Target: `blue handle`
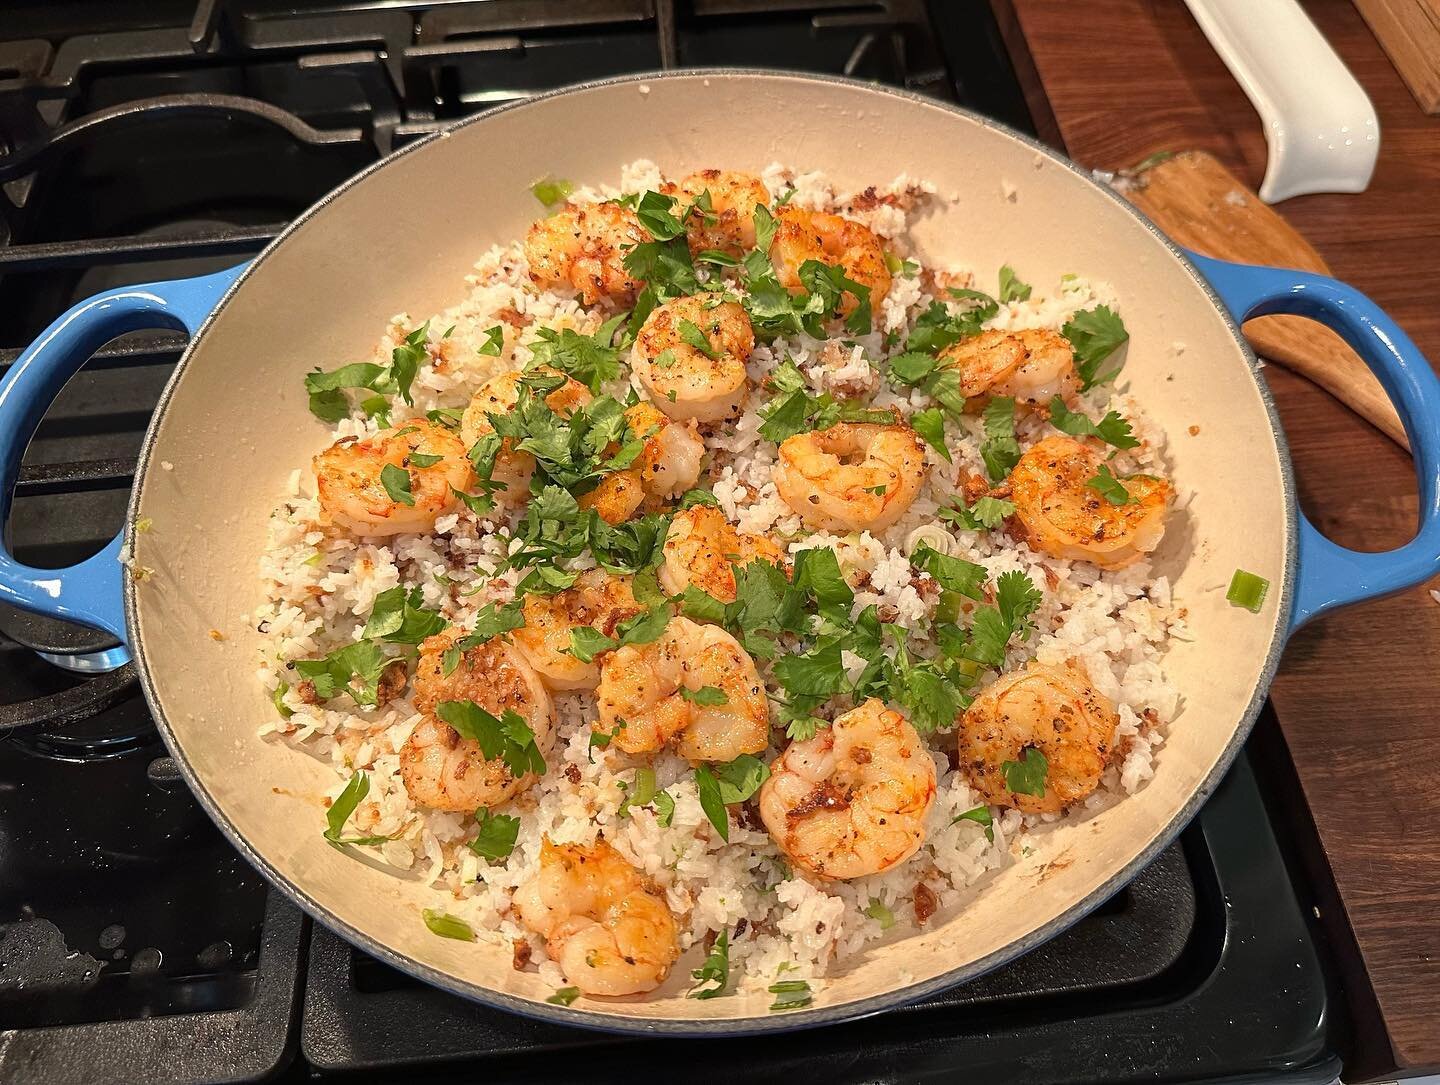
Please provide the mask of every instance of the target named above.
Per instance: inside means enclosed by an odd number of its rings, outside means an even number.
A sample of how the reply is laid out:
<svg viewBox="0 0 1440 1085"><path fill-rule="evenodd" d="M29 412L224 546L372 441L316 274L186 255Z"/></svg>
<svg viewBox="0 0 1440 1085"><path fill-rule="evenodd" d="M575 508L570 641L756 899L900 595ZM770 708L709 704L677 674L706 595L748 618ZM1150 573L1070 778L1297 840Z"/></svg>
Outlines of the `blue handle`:
<svg viewBox="0 0 1440 1085"><path fill-rule="evenodd" d="M168 328L194 334L244 267L188 279L121 288L83 300L57 319L16 360L0 382L0 526L7 522L23 453L48 407L64 385L104 343L121 334L144 328ZM17 562L0 541L0 600L30 611L98 627L125 642L126 634L122 600L121 535L117 535L103 550L75 566L62 569L36 569Z"/></svg>
<svg viewBox="0 0 1440 1085"><path fill-rule="evenodd" d="M1418 480L1420 518L1417 534L1407 545L1384 553L1363 553L1341 547L1322 536L1301 511L1299 521L1297 580L1290 631L1330 609L1400 590L1425 581L1440 571L1440 379L1412 341L1375 303L1354 288L1330 278L1298 271L1235 264L1187 253L1238 321L1279 313L1301 315L1319 321L1340 334L1374 372L1396 409L1409 439Z"/></svg>

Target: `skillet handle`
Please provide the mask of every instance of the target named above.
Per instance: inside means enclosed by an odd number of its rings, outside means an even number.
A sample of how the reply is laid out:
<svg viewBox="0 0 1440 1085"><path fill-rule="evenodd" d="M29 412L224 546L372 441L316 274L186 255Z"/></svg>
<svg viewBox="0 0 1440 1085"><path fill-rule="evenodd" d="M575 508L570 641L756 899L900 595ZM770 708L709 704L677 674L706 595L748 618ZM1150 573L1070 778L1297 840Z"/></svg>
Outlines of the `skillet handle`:
<svg viewBox="0 0 1440 1085"><path fill-rule="evenodd" d="M22 456L42 417L63 386L103 344L120 334L146 328L170 328L193 336L245 265L189 279L124 287L83 300L58 318L11 365L0 381L0 527L8 521ZM34 569L15 560L0 538L0 601L34 612L102 629L124 642L126 634L122 595L121 532L100 552L71 567L60 569Z"/></svg>
<svg viewBox="0 0 1440 1085"><path fill-rule="evenodd" d="M1300 271L1234 264L1190 253L1186 254L1215 289L1237 322L1277 313L1300 315L1319 321L1339 333L1373 371L1395 407L1410 441L1419 489L1419 527L1413 540L1398 549L1378 553L1356 552L1329 541L1300 511L1296 589L1289 633L1331 608L1395 592L1422 582L1440 572L1440 381L1430 363L1398 325L1364 294L1331 278Z"/></svg>

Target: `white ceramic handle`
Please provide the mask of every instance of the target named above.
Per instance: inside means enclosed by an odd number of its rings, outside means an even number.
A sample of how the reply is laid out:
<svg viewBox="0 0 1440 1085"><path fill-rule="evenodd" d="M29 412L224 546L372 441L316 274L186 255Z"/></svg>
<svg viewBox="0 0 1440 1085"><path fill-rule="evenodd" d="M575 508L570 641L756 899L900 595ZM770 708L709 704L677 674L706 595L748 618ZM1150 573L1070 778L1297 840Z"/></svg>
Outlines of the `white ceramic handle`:
<svg viewBox="0 0 1440 1085"><path fill-rule="evenodd" d="M1379 150L1380 134L1378 119L1368 96L1295 0L1185 0L1193 16L1261 116L1270 153L1259 196L1272 204L1296 195L1315 192L1361 192L1368 186Z"/></svg>

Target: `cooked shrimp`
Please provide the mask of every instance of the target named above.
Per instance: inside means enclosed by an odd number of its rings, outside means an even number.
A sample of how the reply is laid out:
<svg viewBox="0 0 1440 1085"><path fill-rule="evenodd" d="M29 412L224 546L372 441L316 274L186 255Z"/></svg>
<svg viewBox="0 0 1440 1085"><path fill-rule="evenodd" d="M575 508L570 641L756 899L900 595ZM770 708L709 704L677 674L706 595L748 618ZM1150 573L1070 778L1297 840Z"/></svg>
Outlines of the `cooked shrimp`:
<svg viewBox="0 0 1440 1085"><path fill-rule="evenodd" d="M519 714L533 733L535 743L543 757L552 744L555 727L553 702L537 674L517 648L498 637L465 650L451 673L445 674L444 656L466 633L452 627L421 642L413 684L415 707L424 715L399 753L400 773L407 791L415 802L443 811L469 811L502 803L535 782L533 773L517 779L502 758L486 758L477 741L463 737L434 714L440 702L469 700L499 718L509 709Z"/></svg>
<svg viewBox="0 0 1440 1085"><path fill-rule="evenodd" d="M420 419L364 438L344 437L313 458L320 509L335 523L360 536L381 536L433 530L436 519L459 506L453 490L468 491L475 478L460 438L443 426ZM391 496L391 489L404 490L396 480L402 474L410 501ZM415 462L411 456L440 458Z"/></svg>
<svg viewBox="0 0 1440 1085"><path fill-rule="evenodd" d="M676 922L661 892L604 839L597 839L593 845L552 844L547 837L542 844L539 873L516 891L513 900L522 924L546 939L546 952L558 963L568 983L591 995L623 995L647 992L662 984L679 953Z"/></svg>
<svg viewBox="0 0 1440 1085"><path fill-rule="evenodd" d="M881 530L896 522L917 496L926 475L925 444L918 434L906 424L839 423L824 430L794 435L781 443L772 476L780 496L812 529L848 531Z"/></svg>
<svg viewBox="0 0 1440 1085"><path fill-rule="evenodd" d="M460 436L467 450L481 437L494 431L489 415L502 415L514 409L518 401L522 379L531 376L562 376L565 382L545 396L545 404L558 415L567 416L591 402L591 395L584 384L548 368L543 367L524 373L517 371L501 374L485 382L474 394L461 419ZM529 501L529 487L535 468L535 458L527 452L514 450L511 438L505 438L495 460L491 475L492 481L504 484L505 488L496 492L496 501L513 506Z"/></svg>
<svg viewBox="0 0 1440 1085"><path fill-rule="evenodd" d="M837 215L794 208L783 208L776 215L776 231L769 251L779 282L793 294L804 293L806 289L799 276L800 267L809 259L828 265L841 267L847 277L869 289L872 308L877 312L890 287L891 280L881 240L865 226ZM849 315L858 305L857 299L847 292L841 303L841 315Z"/></svg>
<svg viewBox="0 0 1440 1085"><path fill-rule="evenodd" d="M592 305L604 297L624 306L633 301L642 284L631 277L622 264L628 249L649 239L634 211L614 203L602 203L580 207L568 207L534 223L528 231L524 245L531 280L543 288L568 287L577 290L584 305Z"/></svg>
<svg viewBox="0 0 1440 1085"><path fill-rule="evenodd" d="M746 364L756 343L750 321L743 307L716 294L700 294L668 301L652 310L638 334L631 360L631 368L656 405L669 417L680 420L712 421L737 416L747 392ZM703 341L707 346L702 350L696 343Z"/></svg>
<svg viewBox="0 0 1440 1085"><path fill-rule="evenodd" d="M729 761L742 754L763 751L769 740L768 700L754 663L737 641L721 628L673 617L658 640L644 645L622 647L609 654L603 662L598 692L599 717L595 729L613 735L613 743L628 754L657 752L674 739L676 752L692 761ZM692 694L708 686L726 697L723 703L708 706L686 698L682 690Z"/></svg>
<svg viewBox="0 0 1440 1085"><path fill-rule="evenodd" d="M593 689L599 681L599 662L583 663L571 651L571 630L585 625L610 636L619 622L642 613L646 609L636 602L632 593L630 576L614 576L598 568L581 573L572 587L552 595L526 594L523 606L524 626L511 632L512 639L551 690Z"/></svg>
<svg viewBox="0 0 1440 1085"><path fill-rule="evenodd" d="M1072 402L1079 388L1072 349L1067 339L1052 330L1032 329L1011 332L991 329L951 345L940 352L940 358L953 364L959 374L961 394L967 398L995 395L1013 396L1020 405L1037 406L1048 404L1055 395Z"/></svg>
<svg viewBox="0 0 1440 1085"><path fill-rule="evenodd" d="M594 489L578 498L581 508L595 508L607 523L616 524L627 520L648 501L654 506L691 488L698 479L705 448L693 422L682 424L672 421L650 404L642 402L627 409L625 415L630 432L645 443L643 450L629 468L605 475Z"/></svg>
<svg viewBox="0 0 1440 1085"><path fill-rule="evenodd" d="M723 603L733 602L737 593L732 565L742 565L759 558L778 564L783 561L784 553L780 546L766 536L739 532L717 507L697 506L677 513L671 520L664 546L664 561L657 575L661 585L668 594L680 594L692 583Z"/></svg>
<svg viewBox="0 0 1440 1085"><path fill-rule="evenodd" d="M1027 449L1010 474L1011 498L1032 548L1063 559L1087 561L1109 570L1129 565L1160 545L1171 489L1170 483L1162 478L1139 475L1118 481L1128 495L1128 503L1118 506L1087 484L1105 461L1079 440L1066 436L1052 436Z"/></svg>
<svg viewBox="0 0 1440 1085"><path fill-rule="evenodd" d="M720 250L739 258L755 246L754 210L756 205L769 205L769 192L760 178L748 173L714 169L694 172L677 183L668 182L661 187L662 194L677 197L681 203L679 210L691 207L685 220L688 244L694 254L707 250ZM692 202L708 192L710 211Z"/></svg>
<svg viewBox="0 0 1440 1085"><path fill-rule="evenodd" d="M1055 813L1095 792L1113 750L1118 717L1116 707L1075 670L1030 661L1023 670L1006 674L982 691L964 713L958 726L959 762L968 780L988 803L1015 808L1027 813ZM1030 749L1040 751L1046 764L1042 795L1014 792L1008 787L1003 767L1008 762L1023 764Z"/></svg>
<svg viewBox="0 0 1440 1085"><path fill-rule="evenodd" d="M796 865L813 874L834 879L850 879L886 871L913 855L925 838L925 819L936 792L935 766L923 742L906 718L872 697L808 740L792 742L771 766L771 775L759 792L759 814L774 840Z"/></svg>

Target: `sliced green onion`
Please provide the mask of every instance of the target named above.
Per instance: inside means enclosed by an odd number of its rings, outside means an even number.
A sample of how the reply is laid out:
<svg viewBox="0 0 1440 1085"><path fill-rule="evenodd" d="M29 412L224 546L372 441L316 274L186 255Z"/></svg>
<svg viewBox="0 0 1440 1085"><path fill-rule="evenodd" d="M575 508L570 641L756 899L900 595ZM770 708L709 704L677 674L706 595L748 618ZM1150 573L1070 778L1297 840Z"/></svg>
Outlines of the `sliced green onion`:
<svg viewBox="0 0 1440 1085"><path fill-rule="evenodd" d="M568 1007L582 994L577 987L566 987L557 990L545 1000L549 1003Z"/></svg>
<svg viewBox="0 0 1440 1085"><path fill-rule="evenodd" d="M1253 612L1259 613L1268 592L1270 582L1264 578L1241 569L1236 569L1225 598L1233 605L1243 607Z"/></svg>
<svg viewBox="0 0 1440 1085"><path fill-rule="evenodd" d="M288 719L293 716L293 712L284 701L284 697L290 688L288 683L281 681L272 693L272 702L282 718Z"/></svg>
<svg viewBox="0 0 1440 1085"><path fill-rule="evenodd" d="M548 177L536 182L531 187L531 191L535 198L546 207L550 208L562 202L570 196L574 190L573 184L567 180Z"/></svg>
<svg viewBox="0 0 1440 1085"><path fill-rule="evenodd" d="M864 910L864 914L878 922L882 930L888 930L895 925L895 918L892 910L878 897L872 897Z"/></svg>
<svg viewBox="0 0 1440 1085"><path fill-rule="evenodd" d="M439 936L458 940L473 941L475 937L473 930L466 922L450 914L435 909L424 909L422 913L425 924L430 931Z"/></svg>

